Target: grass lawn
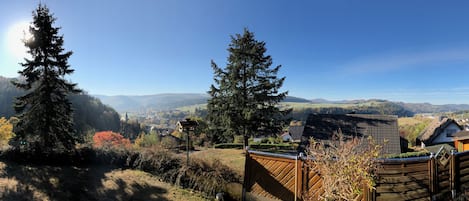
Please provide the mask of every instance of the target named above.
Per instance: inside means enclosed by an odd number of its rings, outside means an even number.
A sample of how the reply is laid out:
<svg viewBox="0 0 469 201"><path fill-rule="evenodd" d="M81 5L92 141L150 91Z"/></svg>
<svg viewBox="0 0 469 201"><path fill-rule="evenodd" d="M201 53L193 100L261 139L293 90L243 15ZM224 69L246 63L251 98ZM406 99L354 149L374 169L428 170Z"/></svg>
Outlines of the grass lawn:
<svg viewBox="0 0 469 201"><path fill-rule="evenodd" d="M161 182L155 177L147 173L141 171L116 169L111 166L64 167L46 166L22 165L10 162L0 162L0 200L77 200L84 201L91 200L114 201L139 200L144 201L159 200L163 201L172 200L202 201L207 200L200 194L173 186L167 183Z"/></svg>
<svg viewBox="0 0 469 201"><path fill-rule="evenodd" d="M245 155L242 149L205 149L207 150L203 150L195 152L190 155L193 157L200 158L208 161L215 160L219 160L221 163L226 165L232 169L240 175L243 176L244 174Z"/></svg>

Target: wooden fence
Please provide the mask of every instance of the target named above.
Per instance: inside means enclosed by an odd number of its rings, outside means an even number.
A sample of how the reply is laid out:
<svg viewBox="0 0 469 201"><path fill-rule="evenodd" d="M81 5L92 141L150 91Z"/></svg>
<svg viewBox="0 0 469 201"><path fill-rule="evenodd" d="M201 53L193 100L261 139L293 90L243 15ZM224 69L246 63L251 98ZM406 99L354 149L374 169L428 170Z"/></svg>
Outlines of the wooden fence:
<svg viewBox="0 0 469 201"><path fill-rule="evenodd" d="M364 190L365 194L357 199L365 201L384 200L447 200L460 194L468 192L469 186L469 152L453 153L448 153L442 152L435 156L431 156L402 159L379 159L380 164L375 189L370 191ZM253 151L249 151L246 157L244 184L243 188L247 194L252 194L272 199L287 200L303 200L303 195L307 195L314 200L319 200L320 196L323 192L322 183L322 179L314 167L307 166L303 158L295 156Z"/></svg>

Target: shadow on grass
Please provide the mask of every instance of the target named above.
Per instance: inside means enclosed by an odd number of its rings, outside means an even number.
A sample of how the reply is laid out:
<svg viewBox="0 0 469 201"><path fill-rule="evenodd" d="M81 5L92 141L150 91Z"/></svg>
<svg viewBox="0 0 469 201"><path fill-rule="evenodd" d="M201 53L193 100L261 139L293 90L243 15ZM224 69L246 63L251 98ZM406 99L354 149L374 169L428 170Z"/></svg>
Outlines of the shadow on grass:
<svg viewBox="0 0 469 201"><path fill-rule="evenodd" d="M136 182L133 180L124 180L112 174L113 171L121 171L112 166L100 165L88 165L83 167L67 166L27 165L18 164L14 162L2 161L0 169L0 200L66 200L89 201L99 200L108 201L147 200L169 200L163 196L167 191L166 189L143 182Z"/></svg>

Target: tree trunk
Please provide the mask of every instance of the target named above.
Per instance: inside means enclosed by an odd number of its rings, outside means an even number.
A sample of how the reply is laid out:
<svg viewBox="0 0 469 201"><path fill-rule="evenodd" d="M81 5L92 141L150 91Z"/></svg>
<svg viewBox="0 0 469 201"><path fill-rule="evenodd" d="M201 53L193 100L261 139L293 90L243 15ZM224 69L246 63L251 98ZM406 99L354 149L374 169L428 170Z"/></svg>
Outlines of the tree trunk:
<svg viewBox="0 0 469 201"><path fill-rule="evenodd" d="M249 143L248 145L249 136L248 135L244 135L244 149L246 152L249 148L248 147Z"/></svg>

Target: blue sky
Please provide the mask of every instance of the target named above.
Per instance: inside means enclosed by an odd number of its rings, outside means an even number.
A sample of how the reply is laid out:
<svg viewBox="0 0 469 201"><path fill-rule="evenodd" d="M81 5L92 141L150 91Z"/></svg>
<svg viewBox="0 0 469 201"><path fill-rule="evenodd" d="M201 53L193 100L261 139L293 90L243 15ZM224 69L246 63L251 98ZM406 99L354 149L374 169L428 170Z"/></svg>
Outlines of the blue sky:
<svg viewBox="0 0 469 201"><path fill-rule="evenodd" d="M68 63L77 71L68 78L91 94L118 95L139 95L163 93L205 93L213 82L213 74L210 64L212 59L220 66L225 66L230 35L241 33L245 27L254 32L257 39L266 42L269 55L273 57L274 65L282 65L279 75L287 77L282 90L289 91L289 95L311 99L322 98L333 100L375 98L409 102L427 102L436 104L457 103L469 103L469 11L469 2L465 1L371 1L290 1L250 0L225 1L215 0L153 0L121 1L115 0L81 1L40 0L47 5L57 18L56 25L62 27L61 32L64 36L65 48L74 52ZM10 26L22 21L32 21L31 13L37 6L39 0L5 0L0 2L0 40L0 76L15 77L19 69L18 58L11 55L6 36Z"/></svg>

